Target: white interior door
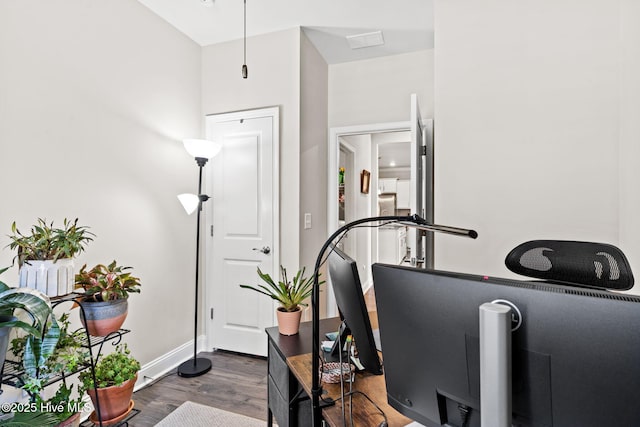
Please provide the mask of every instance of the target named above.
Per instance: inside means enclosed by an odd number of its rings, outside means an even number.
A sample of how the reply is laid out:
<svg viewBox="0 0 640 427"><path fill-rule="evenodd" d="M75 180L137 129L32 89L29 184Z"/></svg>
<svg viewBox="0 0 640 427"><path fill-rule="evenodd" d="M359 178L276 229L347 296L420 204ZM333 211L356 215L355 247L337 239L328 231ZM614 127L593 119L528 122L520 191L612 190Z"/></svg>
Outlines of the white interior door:
<svg viewBox="0 0 640 427"><path fill-rule="evenodd" d="M416 93L412 94L411 99L410 122L411 144L411 168L410 191L410 212L417 214L429 222L433 223L433 138L432 120L426 123L422 118ZM408 244L410 248L410 258L412 263L416 262L424 268L433 268L433 232L428 232L425 237L423 232L410 227L407 233Z"/></svg>
<svg viewBox="0 0 640 427"><path fill-rule="evenodd" d="M207 137L222 142L222 151L214 158L210 170L210 184L212 200L208 202L212 210L207 257L207 295L209 318L207 334L210 347L250 354L266 356L267 348L264 329L275 324L275 304L270 298L253 291L240 288L240 284L257 285L260 281L257 272L257 268L277 279L279 275L278 244L278 125L279 121L277 108L207 116Z"/></svg>

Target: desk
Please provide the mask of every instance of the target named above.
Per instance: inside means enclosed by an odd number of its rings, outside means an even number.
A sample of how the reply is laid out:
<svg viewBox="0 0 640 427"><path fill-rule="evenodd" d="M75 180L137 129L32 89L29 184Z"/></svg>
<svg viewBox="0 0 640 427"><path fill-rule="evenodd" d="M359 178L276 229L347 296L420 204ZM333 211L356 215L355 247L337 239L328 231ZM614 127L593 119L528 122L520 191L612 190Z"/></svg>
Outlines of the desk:
<svg viewBox="0 0 640 427"><path fill-rule="evenodd" d="M310 398L312 378L311 374L312 366L311 352L312 340L311 322L303 322L300 327L300 333L293 336L283 336L278 333L277 327L267 329L268 341L268 425L271 426L273 416L280 427L291 426L311 426L311 402ZM390 427L398 427L408 425L412 421L400 414L387 404L386 389L383 375L373 375L365 373L358 373L354 385L354 390L362 391L385 412ZM377 426L383 419L378 410L361 395L353 395L353 414L355 426ZM331 426L342 426L342 403L337 401L336 405L327 407L322 410L323 419ZM321 337L328 332L337 331L340 322L338 318L320 320ZM322 397L340 398L340 384L322 384L326 394ZM371 319L374 329L377 324L377 316L372 315ZM349 418L348 406L346 413Z"/></svg>

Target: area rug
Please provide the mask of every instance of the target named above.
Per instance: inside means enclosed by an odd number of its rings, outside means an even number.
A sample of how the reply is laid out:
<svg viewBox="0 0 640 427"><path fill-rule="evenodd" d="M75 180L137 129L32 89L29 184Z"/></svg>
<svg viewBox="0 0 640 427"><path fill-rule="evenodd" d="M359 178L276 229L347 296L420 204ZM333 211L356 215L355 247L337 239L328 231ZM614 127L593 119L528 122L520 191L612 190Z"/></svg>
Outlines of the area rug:
<svg viewBox="0 0 640 427"><path fill-rule="evenodd" d="M261 420L196 403L188 401L182 404L157 424L156 427L182 427L186 426L193 427L203 427L222 426L227 427L231 426L236 427L265 427L266 420Z"/></svg>

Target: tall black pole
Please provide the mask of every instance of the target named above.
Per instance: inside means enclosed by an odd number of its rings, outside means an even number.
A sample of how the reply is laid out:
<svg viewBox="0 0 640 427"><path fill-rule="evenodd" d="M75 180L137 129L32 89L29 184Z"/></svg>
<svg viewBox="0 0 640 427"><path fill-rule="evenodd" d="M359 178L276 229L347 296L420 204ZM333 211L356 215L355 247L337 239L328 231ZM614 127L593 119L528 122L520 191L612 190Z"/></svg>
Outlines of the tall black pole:
<svg viewBox="0 0 640 427"><path fill-rule="evenodd" d="M199 168L198 191L197 223L196 238L196 252L195 275L194 332L194 340L193 359L183 362L178 368L178 375L184 377L194 377L199 376L207 372L211 369L212 365L210 360L205 358L197 358L198 315L199 278L199 263L200 241L200 220L203 201L209 198L202 196L202 174L203 168L207 161L206 158L197 157L196 160Z"/></svg>

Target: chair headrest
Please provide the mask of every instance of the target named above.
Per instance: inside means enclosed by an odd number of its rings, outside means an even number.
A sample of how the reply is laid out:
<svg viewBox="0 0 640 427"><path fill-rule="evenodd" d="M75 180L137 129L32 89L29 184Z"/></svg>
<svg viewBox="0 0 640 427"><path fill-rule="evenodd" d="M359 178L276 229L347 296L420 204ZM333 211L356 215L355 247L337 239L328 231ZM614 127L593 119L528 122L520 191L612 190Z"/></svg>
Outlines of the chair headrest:
<svg viewBox="0 0 640 427"><path fill-rule="evenodd" d="M516 247L506 256L505 263L508 269L515 273L548 281L575 286L601 289L620 290L627 290L633 287L634 281L629 262L621 250L614 246L608 244L588 242L552 240L535 240L523 243Z"/></svg>

